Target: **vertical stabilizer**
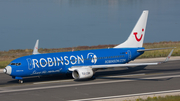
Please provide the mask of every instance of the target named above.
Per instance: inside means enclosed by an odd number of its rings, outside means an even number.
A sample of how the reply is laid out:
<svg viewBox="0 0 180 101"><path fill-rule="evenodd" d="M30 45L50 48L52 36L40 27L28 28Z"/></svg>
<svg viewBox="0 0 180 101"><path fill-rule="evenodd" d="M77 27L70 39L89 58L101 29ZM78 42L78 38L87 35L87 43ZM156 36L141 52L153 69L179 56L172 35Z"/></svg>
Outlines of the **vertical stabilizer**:
<svg viewBox="0 0 180 101"><path fill-rule="evenodd" d="M146 26L148 15L148 10L144 10L141 15L139 19L131 33L127 40L123 43L116 46L113 48L133 48L142 47L143 45L144 38L145 34Z"/></svg>
<svg viewBox="0 0 180 101"><path fill-rule="evenodd" d="M33 54L41 54L38 52L38 48L39 40L37 40L33 51Z"/></svg>

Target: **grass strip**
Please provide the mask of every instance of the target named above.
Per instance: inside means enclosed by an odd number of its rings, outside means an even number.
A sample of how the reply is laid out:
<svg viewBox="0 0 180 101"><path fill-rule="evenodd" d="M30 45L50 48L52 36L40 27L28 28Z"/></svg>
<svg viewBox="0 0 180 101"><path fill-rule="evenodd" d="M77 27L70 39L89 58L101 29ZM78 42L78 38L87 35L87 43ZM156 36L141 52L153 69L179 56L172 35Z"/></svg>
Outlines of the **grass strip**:
<svg viewBox="0 0 180 101"><path fill-rule="evenodd" d="M180 101L180 96L168 96L162 97L158 96L160 97L149 97L146 99L142 99L140 98L141 99L136 99L136 101Z"/></svg>
<svg viewBox="0 0 180 101"><path fill-rule="evenodd" d="M12 61L10 60L8 61L0 61L0 69L2 69L6 66Z"/></svg>

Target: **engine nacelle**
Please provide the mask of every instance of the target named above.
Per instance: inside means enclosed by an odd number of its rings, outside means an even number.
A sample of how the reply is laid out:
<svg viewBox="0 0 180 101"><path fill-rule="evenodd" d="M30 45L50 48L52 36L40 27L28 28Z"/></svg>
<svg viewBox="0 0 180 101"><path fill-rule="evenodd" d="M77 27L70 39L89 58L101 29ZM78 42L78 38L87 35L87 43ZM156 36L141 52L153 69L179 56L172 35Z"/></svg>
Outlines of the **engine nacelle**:
<svg viewBox="0 0 180 101"><path fill-rule="evenodd" d="M93 74L93 70L89 67L85 67L87 68L79 68L75 69L72 73L73 78L76 79L87 79L92 77L94 73Z"/></svg>

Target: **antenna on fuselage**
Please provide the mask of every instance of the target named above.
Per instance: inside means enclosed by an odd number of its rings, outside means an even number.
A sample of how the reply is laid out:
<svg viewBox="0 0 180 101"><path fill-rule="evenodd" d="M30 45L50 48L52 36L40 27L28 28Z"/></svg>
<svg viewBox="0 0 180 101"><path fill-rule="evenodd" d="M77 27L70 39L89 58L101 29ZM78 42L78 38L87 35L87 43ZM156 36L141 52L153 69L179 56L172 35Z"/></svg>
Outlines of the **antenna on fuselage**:
<svg viewBox="0 0 180 101"><path fill-rule="evenodd" d="M36 41L36 43L34 47L33 54L40 54L38 51L39 39Z"/></svg>

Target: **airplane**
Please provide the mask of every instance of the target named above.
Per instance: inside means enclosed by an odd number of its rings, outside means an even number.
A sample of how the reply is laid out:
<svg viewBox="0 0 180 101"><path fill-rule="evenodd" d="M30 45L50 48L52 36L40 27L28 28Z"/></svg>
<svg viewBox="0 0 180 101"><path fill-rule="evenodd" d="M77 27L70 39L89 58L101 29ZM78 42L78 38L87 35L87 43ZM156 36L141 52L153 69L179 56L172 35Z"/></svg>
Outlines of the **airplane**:
<svg viewBox="0 0 180 101"><path fill-rule="evenodd" d="M170 49L168 48L162 48L146 49L143 47L143 43L145 34L146 26L148 15L148 10L144 10L127 40L123 43L116 46L112 48L102 49L91 50L73 51L68 52L48 53L44 53L42 54L38 52L38 48L39 40L36 41L34 49L32 55L20 57L10 62L10 64L5 67L4 72L5 73L9 75L14 79L20 80L19 81L19 83L23 83L23 77L35 76L39 76L55 74L67 74L71 73L73 78L76 80L87 79L88 79L92 78L95 72L100 69L105 69L109 68L122 67L145 66L150 65L157 65L163 63L163 62L145 63L128 63L131 61L135 59L146 51L156 50L163 49ZM173 48L164 62L166 62L168 61L174 49Z"/></svg>

